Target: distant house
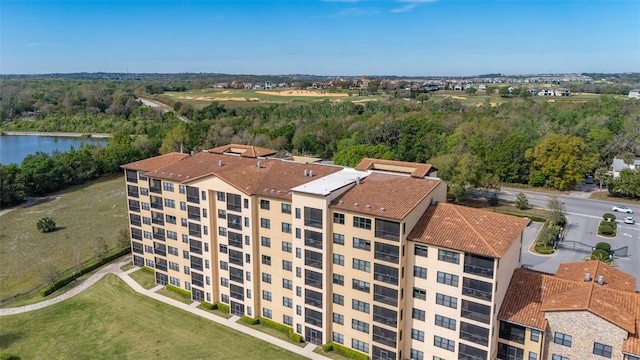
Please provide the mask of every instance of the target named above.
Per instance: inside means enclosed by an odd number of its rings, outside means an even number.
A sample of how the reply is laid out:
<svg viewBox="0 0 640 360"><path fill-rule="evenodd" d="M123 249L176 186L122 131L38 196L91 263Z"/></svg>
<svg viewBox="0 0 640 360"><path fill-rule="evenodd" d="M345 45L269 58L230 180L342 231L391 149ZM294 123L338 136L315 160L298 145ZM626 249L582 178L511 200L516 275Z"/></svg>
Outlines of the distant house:
<svg viewBox="0 0 640 360"><path fill-rule="evenodd" d="M261 90L263 89L263 85L259 84L255 84L253 87L254 90Z"/></svg>
<svg viewBox="0 0 640 360"><path fill-rule="evenodd" d="M640 168L640 158L636 158L632 164L625 164L623 160L624 159L618 158L617 157L613 159L612 168L613 177L615 178L619 176L621 171L626 168L632 169Z"/></svg>
<svg viewBox="0 0 640 360"><path fill-rule="evenodd" d="M226 83L217 83L216 86L216 88L227 88L230 86Z"/></svg>
<svg viewBox="0 0 640 360"><path fill-rule="evenodd" d="M270 81L266 81L264 85L264 89L269 90L274 89L274 86L272 82Z"/></svg>
<svg viewBox="0 0 640 360"><path fill-rule="evenodd" d="M458 84L460 83L456 84L455 83L454 90L457 91L462 91L463 89L462 84Z"/></svg>
<svg viewBox="0 0 640 360"><path fill-rule="evenodd" d="M633 89L629 91L628 97L631 98L640 99L640 89Z"/></svg>
<svg viewBox="0 0 640 360"><path fill-rule="evenodd" d="M570 90L565 88L559 88L555 90L555 96L570 96Z"/></svg>
<svg viewBox="0 0 640 360"><path fill-rule="evenodd" d="M533 96L534 96L538 95L539 91L538 89L528 89L527 91Z"/></svg>
<svg viewBox="0 0 640 360"><path fill-rule="evenodd" d="M481 91L485 91L486 89L486 85L484 84L482 84L478 86L478 90Z"/></svg>
<svg viewBox="0 0 640 360"><path fill-rule="evenodd" d="M549 89L545 89L539 92L538 91L538 96L554 96L555 94L553 90Z"/></svg>

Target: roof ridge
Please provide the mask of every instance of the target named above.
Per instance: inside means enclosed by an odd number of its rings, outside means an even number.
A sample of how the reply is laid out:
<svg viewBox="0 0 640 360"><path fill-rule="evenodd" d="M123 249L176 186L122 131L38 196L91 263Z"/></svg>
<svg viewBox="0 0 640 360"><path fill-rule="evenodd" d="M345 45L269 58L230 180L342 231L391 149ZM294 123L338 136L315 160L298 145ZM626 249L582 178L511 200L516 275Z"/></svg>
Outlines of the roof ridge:
<svg viewBox="0 0 640 360"><path fill-rule="evenodd" d="M455 212L459 214L462 219L472 230L493 252L496 258L500 258L499 254L493 246L489 243L463 215L458 211L458 207L453 204L444 203L444 204L449 205L453 208Z"/></svg>

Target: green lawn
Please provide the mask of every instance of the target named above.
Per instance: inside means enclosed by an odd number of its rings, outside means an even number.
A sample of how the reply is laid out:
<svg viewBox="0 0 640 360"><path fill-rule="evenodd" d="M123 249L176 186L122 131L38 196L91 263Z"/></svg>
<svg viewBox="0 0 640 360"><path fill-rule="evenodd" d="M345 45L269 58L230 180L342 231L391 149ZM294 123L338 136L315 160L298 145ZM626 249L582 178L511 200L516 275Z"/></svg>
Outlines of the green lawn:
<svg viewBox="0 0 640 360"><path fill-rule="evenodd" d="M299 356L260 340L256 339L136 293L115 275L109 275L90 288L68 300L46 308L25 314L0 317L0 351L25 359L245 359L305 359Z"/></svg>
<svg viewBox="0 0 640 360"><path fill-rule="evenodd" d="M50 267L61 271L75 266L74 255L75 248L79 252L81 260L86 260L93 257L93 242L97 234L103 237L111 247L115 247L115 241L118 231L128 227L124 180L122 176L118 176L76 187L69 191L59 194L60 198L11 212L0 217L0 298L4 298L27 291L45 282L42 273ZM52 217L59 229L51 233L39 233L36 228L36 220L46 216Z"/></svg>
<svg viewBox="0 0 640 360"><path fill-rule="evenodd" d="M192 304L194 300L191 300L191 298L183 296L173 291L171 291L165 288L159 289L156 293L183 303L188 304Z"/></svg>
<svg viewBox="0 0 640 360"><path fill-rule="evenodd" d="M294 342L290 339L289 334L270 327L263 324L250 325L244 322L240 319L236 322L238 323L264 333L285 341L289 342L300 347L304 347L308 344L306 343Z"/></svg>
<svg viewBox="0 0 640 360"><path fill-rule="evenodd" d="M129 276L141 286L145 289L151 289L155 287L156 285L154 275L140 269L129 274Z"/></svg>

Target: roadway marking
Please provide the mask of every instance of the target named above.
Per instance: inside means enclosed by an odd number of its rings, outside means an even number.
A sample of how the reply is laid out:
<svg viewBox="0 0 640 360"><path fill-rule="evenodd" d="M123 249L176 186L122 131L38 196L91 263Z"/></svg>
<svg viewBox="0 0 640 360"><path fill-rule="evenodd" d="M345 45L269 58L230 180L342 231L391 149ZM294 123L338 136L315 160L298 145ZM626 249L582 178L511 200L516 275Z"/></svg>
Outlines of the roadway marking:
<svg viewBox="0 0 640 360"><path fill-rule="evenodd" d="M629 237L633 237L631 234L623 233L623 235Z"/></svg>

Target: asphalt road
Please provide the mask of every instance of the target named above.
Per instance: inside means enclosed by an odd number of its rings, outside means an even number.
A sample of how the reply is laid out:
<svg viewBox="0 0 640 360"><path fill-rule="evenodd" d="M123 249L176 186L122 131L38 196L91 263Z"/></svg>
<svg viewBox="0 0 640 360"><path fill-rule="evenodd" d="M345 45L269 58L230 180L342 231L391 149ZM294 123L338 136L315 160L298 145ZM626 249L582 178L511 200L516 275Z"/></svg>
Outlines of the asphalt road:
<svg viewBox="0 0 640 360"><path fill-rule="evenodd" d="M622 255L626 247L627 256L615 256L614 261L617 268L636 277L636 288L640 291L640 223L640 206L624 204L633 210L634 214L628 214L613 212L612 207L616 202L595 200L588 197L592 187L566 195L555 196L564 204L568 221L567 229L564 241L567 245L574 241L593 246L599 242L607 242L611 244L613 249L619 249L618 254ZM522 264L530 266L535 270L551 273L555 273L561 263L577 261L581 261L589 256L588 247L582 247L575 250L561 249L551 256L541 256L529 252L529 248L542 225L534 223L525 230L522 257ZM530 205L545 208L553 195L517 189L502 189L499 195L500 199L513 201L519 192L524 192L527 196ZM604 213L612 213L617 216L618 227L617 236L613 238L605 238L597 235L597 227ZM624 216L634 216L637 224L629 225L622 222Z"/></svg>

